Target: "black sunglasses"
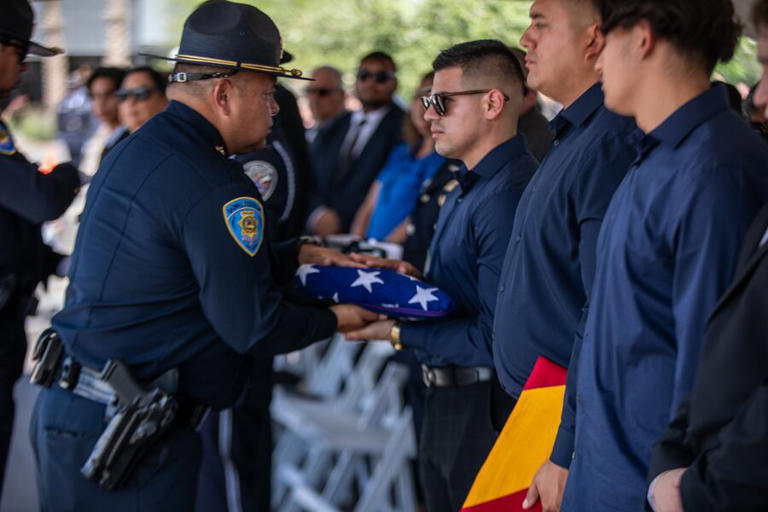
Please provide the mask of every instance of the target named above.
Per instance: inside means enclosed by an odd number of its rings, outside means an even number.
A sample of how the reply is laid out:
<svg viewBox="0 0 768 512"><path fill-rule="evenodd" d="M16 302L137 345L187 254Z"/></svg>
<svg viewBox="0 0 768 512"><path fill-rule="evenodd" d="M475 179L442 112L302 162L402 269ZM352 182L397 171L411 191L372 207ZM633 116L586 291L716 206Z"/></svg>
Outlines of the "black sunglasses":
<svg viewBox="0 0 768 512"><path fill-rule="evenodd" d="M338 88L316 87L307 87L304 92L308 95L316 95L319 97L325 97L335 92L339 92L342 90Z"/></svg>
<svg viewBox="0 0 768 512"><path fill-rule="evenodd" d="M422 96L421 98L422 104L426 111L432 105L439 116L445 116L447 111L446 99L455 96L482 94L487 93L493 89L487 89L483 90L475 90L452 92L435 93L428 96ZM509 101L510 98L504 93L504 102Z"/></svg>
<svg viewBox="0 0 768 512"><path fill-rule="evenodd" d="M386 83L386 82L395 78L395 74L391 72L387 71L372 72L366 69L360 69L356 76L358 80L362 82L366 81L370 78L374 78L375 81L380 84Z"/></svg>
<svg viewBox="0 0 768 512"><path fill-rule="evenodd" d="M143 101L148 99L156 89L151 89L144 86L139 86L139 87L128 89L118 89L115 94L120 102L126 101L129 97L133 97L135 101Z"/></svg>
<svg viewBox="0 0 768 512"><path fill-rule="evenodd" d="M18 40L4 37L0 39L0 44L12 47L17 50L18 58L18 62L20 63L24 62L29 50L29 43L20 41Z"/></svg>

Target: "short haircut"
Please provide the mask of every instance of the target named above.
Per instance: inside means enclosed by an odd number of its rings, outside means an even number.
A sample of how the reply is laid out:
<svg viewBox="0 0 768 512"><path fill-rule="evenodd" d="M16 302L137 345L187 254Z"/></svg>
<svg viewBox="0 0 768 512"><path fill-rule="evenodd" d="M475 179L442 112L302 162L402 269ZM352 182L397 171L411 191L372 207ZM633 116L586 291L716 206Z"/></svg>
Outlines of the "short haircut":
<svg viewBox="0 0 768 512"><path fill-rule="evenodd" d="M367 61L376 61L388 63L391 65L393 71L396 72L397 68L396 64L394 60L388 53L381 51L374 51L364 56L360 60L360 65Z"/></svg>
<svg viewBox="0 0 768 512"><path fill-rule="evenodd" d="M86 85L87 89L90 91L91 87L95 80L102 78L105 78L109 80L113 83L113 89L118 89L126 73L125 69L114 67L100 67L93 71L93 72L88 79Z"/></svg>
<svg viewBox="0 0 768 512"><path fill-rule="evenodd" d="M741 26L736 19L732 0L597 0L602 20L602 31L606 34L618 27L630 28L641 20L645 20L649 23L654 34L670 42L680 51L690 57L696 59L711 73L718 61L728 61L733 57L741 32Z"/></svg>
<svg viewBox="0 0 768 512"><path fill-rule="evenodd" d="M151 79L154 83L156 88L164 95L168 84L167 76L148 66L140 66L129 69L125 74L125 76L135 73L145 73L149 75Z"/></svg>
<svg viewBox="0 0 768 512"><path fill-rule="evenodd" d="M759 0L753 5L752 12L752 21L756 30L759 32L764 29L768 27L768 0Z"/></svg>
<svg viewBox="0 0 768 512"><path fill-rule="evenodd" d="M339 69L329 65L324 65L316 68L312 70L311 75L313 75L319 72L323 72L331 74L334 78L334 79L338 81L339 86L343 87L343 75Z"/></svg>
<svg viewBox="0 0 768 512"><path fill-rule="evenodd" d="M458 44L446 50L441 51L433 62L433 70L437 71L458 66L462 71L464 77L487 77L498 78L503 83L516 83L522 93L525 87L524 73L516 56L508 46L497 40L477 40Z"/></svg>

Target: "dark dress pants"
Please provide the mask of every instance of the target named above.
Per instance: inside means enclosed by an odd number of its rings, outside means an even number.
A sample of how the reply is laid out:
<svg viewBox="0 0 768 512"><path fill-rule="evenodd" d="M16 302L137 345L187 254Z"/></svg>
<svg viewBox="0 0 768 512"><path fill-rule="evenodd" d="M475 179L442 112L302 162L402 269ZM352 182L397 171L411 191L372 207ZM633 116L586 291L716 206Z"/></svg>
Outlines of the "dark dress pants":
<svg viewBox="0 0 768 512"><path fill-rule="evenodd" d="M26 338L24 328L24 316L0 312L0 504L2 500L2 491L5 469L10 446L10 441L14 423L15 409L13 398L14 385L22 373L24 359L26 352Z"/></svg>
<svg viewBox="0 0 768 512"><path fill-rule="evenodd" d="M514 406L515 400L504 394L494 376L493 380L460 387L428 388L419 451L419 466L427 512L447 512L460 510L476 476L492 447L508 415Z"/></svg>

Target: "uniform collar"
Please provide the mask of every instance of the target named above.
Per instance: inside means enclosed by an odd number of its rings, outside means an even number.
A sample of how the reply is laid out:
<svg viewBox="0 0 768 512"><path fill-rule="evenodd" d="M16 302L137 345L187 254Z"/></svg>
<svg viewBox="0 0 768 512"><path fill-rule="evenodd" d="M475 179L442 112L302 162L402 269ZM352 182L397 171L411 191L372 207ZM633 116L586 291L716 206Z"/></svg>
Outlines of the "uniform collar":
<svg viewBox="0 0 768 512"><path fill-rule="evenodd" d="M457 178L464 192L467 192L480 177L491 177L502 168L507 162L515 160L526 153L527 149L524 136L522 135L517 135L499 145L489 152L472 170L468 170L466 166L462 164L459 170Z"/></svg>
<svg viewBox="0 0 768 512"><path fill-rule="evenodd" d="M172 100L165 111L170 115L178 118L186 122L196 131L206 144L223 156L228 156L229 154L223 139L215 126L194 109L176 100Z"/></svg>
<svg viewBox="0 0 768 512"><path fill-rule="evenodd" d="M598 82L585 91L576 101L567 108L562 110L550 123L550 127L556 136L560 136L562 131L570 126L578 127L584 124L602 105L604 101L604 96L602 90L602 85Z"/></svg>

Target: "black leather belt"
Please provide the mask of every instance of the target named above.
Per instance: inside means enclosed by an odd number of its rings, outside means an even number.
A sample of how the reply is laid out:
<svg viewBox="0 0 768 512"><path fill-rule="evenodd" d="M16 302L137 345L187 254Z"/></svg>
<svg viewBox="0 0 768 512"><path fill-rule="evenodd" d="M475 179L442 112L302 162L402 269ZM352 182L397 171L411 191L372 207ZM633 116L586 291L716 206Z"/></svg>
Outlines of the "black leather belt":
<svg viewBox="0 0 768 512"><path fill-rule="evenodd" d="M494 374L493 369L486 367L461 367L457 366L431 367L422 364L422 375L425 386L430 387L460 387L488 381L492 379Z"/></svg>

